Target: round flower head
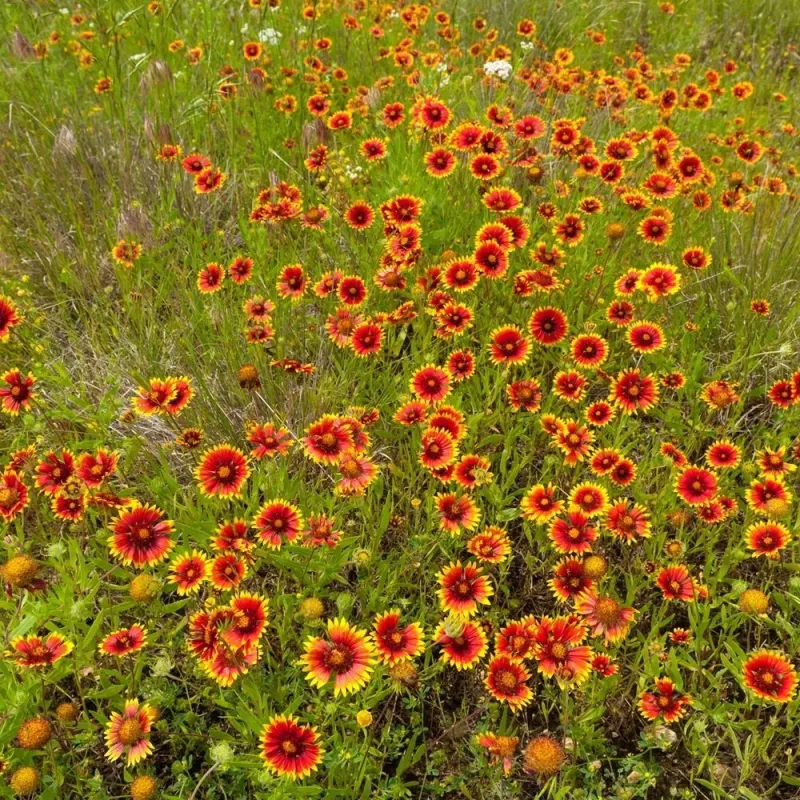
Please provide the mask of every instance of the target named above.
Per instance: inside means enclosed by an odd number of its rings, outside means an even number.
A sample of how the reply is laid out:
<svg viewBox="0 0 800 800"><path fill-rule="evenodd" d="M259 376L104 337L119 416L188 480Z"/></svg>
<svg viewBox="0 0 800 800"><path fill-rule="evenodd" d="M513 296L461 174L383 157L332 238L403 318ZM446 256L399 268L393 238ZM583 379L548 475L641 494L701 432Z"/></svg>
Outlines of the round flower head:
<svg viewBox="0 0 800 800"><path fill-rule="evenodd" d="M464 488L469 490L473 490L483 485L491 483L493 479L493 474L490 470L491 464L487 458L474 454L467 454L462 457L456 466L454 472L454 478L457 483Z"/></svg>
<svg viewBox="0 0 800 800"><path fill-rule="evenodd" d="M341 477L334 490L338 494L350 496L363 494L366 488L377 479L379 470L377 466L368 458L360 455L354 451L350 451L342 456L337 464Z"/></svg>
<svg viewBox="0 0 800 800"><path fill-rule="evenodd" d="M325 515L313 515L308 518L308 528L304 531L303 536L302 547L315 548L326 546L332 548L336 546L341 538L341 531L335 529L335 520Z"/></svg>
<svg viewBox="0 0 800 800"><path fill-rule="evenodd" d="M568 601L586 591L591 590L594 584L594 580L587 572L584 559L578 558L567 558L560 562L554 569L554 576L550 581L550 586L556 597L563 601Z"/></svg>
<svg viewBox="0 0 800 800"><path fill-rule="evenodd" d="M623 607L612 597L599 595L593 590L588 590L576 598L576 612L584 616L588 625L592 636L603 636L606 642L615 642L624 638L627 634L636 612L633 608Z"/></svg>
<svg viewBox="0 0 800 800"><path fill-rule="evenodd" d="M644 322L628 327L626 333L628 343L632 349L637 353L643 354L653 352L662 349L666 344L666 338L660 326L648 322Z"/></svg>
<svg viewBox="0 0 800 800"><path fill-rule="evenodd" d="M36 768L29 766L18 767L9 777L8 782L11 790L15 796L23 796L32 795L39 788L41 781L40 773ZM4 772L7 765L6 760L0 760Z"/></svg>
<svg viewBox="0 0 800 800"><path fill-rule="evenodd" d="M682 565L671 565L659 571L656 582L666 599L690 602L695 600L696 592L694 583L687 568Z"/></svg>
<svg viewBox="0 0 800 800"><path fill-rule="evenodd" d="M525 748L523 755L523 762L525 771L539 776L546 777L557 773L567 758L563 746L555 739L547 735L542 735L531 740Z"/></svg>
<svg viewBox="0 0 800 800"><path fill-rule="evenodd" d="M248 281L252 277L254 266L254 259L244 256L237 256L231 262L228 267L228 274L232 281L238 284L242 284Z"/></svg>
<svg viewBox="0 0 800 800"><path fill-rule="evenodd" d="M10 521L20 513L29 503L29 491L26 485L14 471L6 470L0 477L0 514L6 521Z"/></svg>
<svg viewBox="0 0 800 800"><path fill-rule="evenodd" d="M258 595L250 593L242 593L233 597L228 606L232 619L232 625L223 632L222 637L229 647L235 649L252 646L256 644L265 631L268 618L268 600Z"/></svg>
<svg viewBox="0 0 800 800"><path fill-rule="evenodd" d="M494 156L487 154L481 154L474 157L470 162L470 170L473 176L479 180L484 181L489 181L498 175L502 169L500 163Z"/></svg>
<svg viewBox="0 0 800 800"><path fill-rule="evenodd" d="M178 387L172 378L159 379L151 378L147 387L139 387L132 406L142 415L149 416L156 414L166 413L170 402L174 400L178 391Z"/></svg>
<svg viewBox="0 0 800 800"><path fill-rule="evenodd" d="M95 453L85 453L79 456L78 463L77 475L88 487L97 488L115 471L119 456L117 452L110 452L100 447Z"/></svg>
<svg viewBox="0 0 800 800"><path fill-rule="evenodd" d="M746 492L746 500L749 507L758 514L769 516L780 516L776 511L788 508L793 496L781 480L766 479L752 481Z"/></svg>
<svg viewBox="0 0 800 800"><path fill-rule="evenodd" d="M501 702L507 703L514 713L529 704L533 697L533 692L526 682L530 679L530 674L521 661L509 657L505 655L497 655L488 663L488 673L485 681L485 685L492 696Z"/></svg>
<svg viewBox="0 0 800 800"><path fill-rule="evenodd" d="M719 441L712 444L707 450L705 456L705 460L712 468L719 469L729 469L737 466L741 458L741 451L739 447L728 441Z"/></svg>
<svg viewBox="0 0 800 800"><path fill-rule="evenodd" d="M367 633L351 626L344 619L334 619L328 621L326 637L310 637L305 644L305 653L300 661L309 683L319 688L323 687L333 678L335 695L352 693L366 685L370 679L375 659L373 646L367 637Z"/></svg>
<svg viewBox="0 0 800 800"><path fill-rule="evenodd" d="M208 496L217 496L225 498L237 497L241 495L242 487L250 472L246 457L239 449L228 445L221 445L204 452L195 473L201 493Z"/></svg>
<svg viewBox="0 0 800 800"><path fill-rule="evenodd" d="M480 278L478 267L473 259L456 259L449 262L446 266L444 274L444 279L447 287L456 292L464 292L468 291L476 286Z"/></svg>
<svg viewBox="0 0 800 800"><path fill-rule="evenodd" d="M530 349L530 343L517 326L509 325L495 329L492 334L492 338L488 346L491 361L495 364L514 365L523 363L527 360Z"/></svg>
<svg viewBox="0 0 800 800"><path fill-rule="evenodd" d="M451 493L435 495L435 499L440 528L453 536L457 535L462 528L468 531L474 530L478 525L481 515L480 510L470 496Z"/></svg>
<svg viewBox="0 0 800 800"><path fill-rule="evenodd" d="M197 592L202 584L209 576L210 568L207 556L194 549L191 553L185 553L174 557L170 565L171 580L177 585L177 593L181 596Z"/></svg>
<svg viewBox="0 0 800 800"><path fill-rule="evenodd" d="M62 450L60 456L53 451L49 452L36 466L36 479L37 487L47 495L56 495L60 493L65 485L75 473L76 469L74 456L67 450Z"/></svg>
<svg viewBox="0 0 800 800"><path fill-rule="evenodd" d="M566 519L561 518L554 520L550 527L548 535L554 546L561 553L583 553L591 550L592 544L597 538L597 529L589 524L589 518L580 511L569 512Z"/></svg>
<svg viewBox="0 0 800 800"><path fill-rule="evenodd" d="M588 456L594 439L594 433L584 426L573 420L563 423L559 420L555 420L554 441L555 446L564 454L564 463L568 465L573 466L582 461ZM544 422L544 417L539 421Z"/></svg>
<svg viewBox="0 0 800 800"><path fill-rule="evenodd" d="M796 471L796 465L789 462L786 457L786 447L781 447L774 450L767 448L757 453L757 461L761 474L768 478L777 479L785 478L790 473ZM796 374L800 381L800 371Z"/></svg>
<svg viewBox="0 0 800 800"><path fill-rule="evenodd" d="M535 625L532 617L528 617L520 621L513 621L504 626L496 636L496 651L498 655L504 655L513 659L522 660L532 658L535 645L533 636Z"/></svg>
<svg viewBox="0 0 800 800"><path fill-rule="evenodd" d="M640 411L646 411L651 407L657 404L659 398L658 385L652 376L644 375L637 369L620 372L617 377L612 381L609 401L616 404L625 414L634 414Z"/></svg>
<svg viewBox="0 0 800 800"><path fill-rule="evenodd" d="M458 670L472 669L485 654L488 648L488 640L480 624L467 621L449 620L437 629L434 640L442 649L441 660L453 666Z"/></svg>
<svg viewBox="0 0 800 800"><path fill-rule="evenodd" d="M777 558L780 552L788 545L792 538L788 528L781 523L770 521L752 524L746 531L745 536L747 546L752 552L754 557L763 556L770 558Z"/></svg>
<svg viewBox="0 0 800 800"><path fill-rule="evenodd" d="M221 265L217 263L209 263L198 272L196 284L199 291L204 294L210 294L215 293L221 290L225 277L225 268Z"/></svg>
<svg viewBox="0 0 800 800"><path fill-rule="evenodd" d="M217 527L212 545L213 549L219 551L232 551L244 553L250 552L255 546L255 542L250 537L250 527L245 520L238 518L224 521Z"/></svg>
<svg viewBox="0 0 800 800"><path fill-rule="evenodd" d="M534 413L539 410L541 404L542 396L540 385L536 380L529 379L514 382L506 386L506 391L510 405L515 412L521 409Z"/></svg>
<svg viewBox="0 0 800 800"><path fill-rule="evenodd" d="M467 543L467 550L480 561L491 563L503 563L511 552L511 546L508 536L503 529L493 526L487 526L484 531L472 537Z"/></svg>
<svg viewBox="0 0 800 800"><path fill-rule="evenodd" d="M212 167L208 167L194 175L194 191L198 194L209 194L219 189L225 181L226 175L221 171Z"/></svg>
<svg viewBox="0 0 800 800"><path fill-rule="evenodd" d="M273 549L280 549L284 541L293 542L303 530L304 526L303 516L299 509L282 499L278 499L264 504L258 512L252 523L260 539L269 547Z"/></svg>
<svg viewBox="0 0 800 800"><path fill-rule="evenodd" d="M436 469L447 466L453 462L457 456L457 446L452 436L445 430L427 430L422 436L420 443L421 450L419 457L420 463L427 469Z"/></svg>
<svg viewBox="0 0 800 800"><path fill-rule="evenodd" d="M564 339L568 330L568 323L566 315L559 309L548 307L538 309L533 312L529 321L529 329L534 339L542 345L549 346L556 344Z"/></svg>
<svg viewBox="0 0 800 800"><path fill-rule="evenodd" d="M439 575L440 588L437 592L440 600L440 605L443 610L458 616L469 617L477 612L479 604L488 605L494 590L488 578L482 574L482 568L470 562L463 566L460 561L452 563L443 569Z"/></svg>
<svg viewBox="0 0 800 800"><path fill-rule="evenodd" d="M8 296L0 296L0 342L8 339L13 328L21 323L23 320L15 303Z"/></svg>
<svg viewBox="0 0 800 800"><path fill-rule="evenodd" d="M767 701L779 703L787 703L793 699L798 681L797 674L788 657L782 652L762 649L748 656L742 667L742 676L745 686L759 698Z"/></svg>
<svg viewBox="0 0 800 800"><path fill-rule="evenodd" d="M302 442L307 455L315 462L326 464L335 463L346 452L353 449L355 444L351 427L343 424L341 418L330 415L326 415L315 422L308 428Z"/></svg>
<svg viewBox="0 0 800 800"><path fill-rule="evenodd" d="M223 645L217 648L208 660L204 661L201 665L206 674L221 687L226 688L231 686L242 676L248 673L251 667L259 661L260 651L258 645L246 646L235 649Z"/></svg>
<svg viewBox="0 0 800 800"><path fill-rule="evenodd" d="M572 342L570 349L571 355L574 360L579 366L587 368L598 366L606 360L609 352L608 344L603 337L595 335L584 334L576 337Z"/></svg>
<svg viewBox="0 0 800 800"><path fill-rule="evenodd" d="M276 774L294 780L305 777L317 769L322 759L323 751L318 742L319 738L315 728L301 724L292 716L278 715L272 717L262 730L260 739L261 747L260 754L267 768Z"/></svg>
<svg viewBox="0 0 800 800"><path fill-rule="evenodd" d="M122 713L114 712L106 726L105 738L108 749L105 756L111 761L115 761L125 756L127 766L132 766L147 757L153 750L153 746L150 740L151 729L154 718L154 711L146 704L141 704L135 699L126 702Z"/></svg>
<svg viewBox="0 0 800 800"><path fill-rule="evenodd" d="M509 775L513 767L513 757L517 750L519 742L518 737L498 736L492 733L487 732L476 737L478 743L481 747L485 748L492 758L492 764L502 760L504 775Z"/></svg>
<svg viewBox="0 0 800 800"><path fill-rule="evenodd" d="M51 724L45 717L34 717L24 721L20 727L17 734L17 742L20 747L30 750L38 750L42 749L52 737L53 731Z"/></svg>
<svg viewBox="0 0 800 800"><path fill-rule="evenodd" d="M563 509L563 501L555 499L555 487L551 484L547 486L539 484L532 487L526 494L521 502L521 512L523 517L539 524L546 522L559 514Z"/></svg>
<svg viewBox="0 0 800 800"><path fill-rule="evenodd" d="M251 456L256 459L272 458L278 455L286 455L292 445L289 431L285 428L276 427L273 423L265 423L260 425L254 424L248 427L247 441L252 445Z"/></svg>
<svg viewBox="0 0 800 800"><path fill-rule="evenodd" d="M625 499L618 502L608 510L605 521L606 527L614 537L619 538L630 544L642 538L648 538L651 534L651 527L648 512L642 507Z"/></svg>
<svg viewBox="0 0 800 800"><path fill-rule="evenodd" d="M400 612L396 610L391 610L377 617L373 625L374 631L373 636L378 657L383 663L392 664L396 662L411 659L423 651L423 636L422 629L419 624L414 622L402 626Z"/></svg>
<svg viewBox="0 0 800 800"><path fill-rule="evenodd" d="M35 395L31 388L37 379L30 373L25 377L20 371L15 369L7 372L0 377L0 381L5 385L0 385L1 411L13 416L17 415L20 411L29 409Z"/></svg>
<svg viewBox="0 0 800 800"><path fill-rule="evenodd" d="M417 371L411 381L411 389L422 402L432 405L445 399L450 391L450 378L446 371L434 366L430 365Z"/></svg>
<svg viewBox="0 0 800 800"><path fill-rule="evenodd" d="M586 517L591 517L599 515L605 512L609 508L608 498L608 494L605 489L597 484L586 482L574 488L570 496L570 511L581 511Z"/></svg>
<svg viewBox="0 0 800 800"><path fill-rule="evenodd" d="M616 449L597 449L593 454L590 463L590 468L595 475L605 475L609 474L615 465L619 462L621 455Z"/></svg>
<svg viewBox="0 0 800 800"><path fill-rule="evenodd" d="M661 678L655 681L655 688L651 691L643 691L639 697L638 704L639 711L646 720L653 721L660 718L669 723L676 721L685 714L692 702L691 696L680 693L673 682L667 678Z"/></svg>
<svg viewBox="0 0 800 800"><path fill-rule="evenodd" d="M682 500L690 505L702 505L709 502L715 497L717 490L717 479L714 473L706 469L695 467L686 467L678 477L675 483L675 491Z"/></svg>
<svg viewBox="0 0 800 800"><path fill-rule="evenodd" d="M248 570L247 561L234 553L226 553L216 557L211 563L209 580L216 589L224 591L235 589L247 575Z"/></svg>
<svg viewBox="0 0 800 800"><path fill-rule="evenodd" d="M100 652L107 655L122 656L138 650L145 646L147 635L147 630L140 625L134 624L128 628L124 628L116 631L105 637L99 646Z"/></svg>
<svg viewBox="0 0 800 800"><path fill-rule="evenodd" d="M359 201L350 206L345 212L344 217L347 224L355 230L364 230L368 228L372 225L374 218L374 213L369 204L363 201Z"/></svg>
<svg viewBox="0 0 800 800"><path fill-rule="evenodd" d="M540 672L549 677L555 676L559 682L565 685L578 685L586 679L591 669L590 664L593 654L590 647L581 645L586 633L585 628L578 622L576 617L543 617L538 624L532 626L535 644L533 652Z"/></svg>
<svg viewBox="0 0 800 800"><path fill-rule="evenodd" d="M111 553L126 565L131 565L139 569L157 563L165 558L176 544L172 537L174 526L172 521L164 518L164 513L154 506L146 505L135 505L131 508L122 510L111 526L112 534L107 540Z"/></svg>
<svg viewBox="0 0 800 800"><path fill-rule="evenodd" d="M59 634L53 633L45 637L33 636L21 636L14 639L10 642L8 655L19 668L34 668L50 666L71 652L75 645Z"/></svg>
<svg viewBox="0 0 800 800"><path fill-rule="evenodd" d="M453 153L449 150L445 148L437 148L426 153L424 157L424 163L428 174L436 178L442 178L451 174L455 168L457 162Z"/></svg>
<svg viewBox="0 0 800 800"><path fill-rule="evenodd" d="M585 230L585 224L580 216L576 214L568 214L559 222L553 227L553 232L562 244L572 247L576 246L583 238Z"/></svg>

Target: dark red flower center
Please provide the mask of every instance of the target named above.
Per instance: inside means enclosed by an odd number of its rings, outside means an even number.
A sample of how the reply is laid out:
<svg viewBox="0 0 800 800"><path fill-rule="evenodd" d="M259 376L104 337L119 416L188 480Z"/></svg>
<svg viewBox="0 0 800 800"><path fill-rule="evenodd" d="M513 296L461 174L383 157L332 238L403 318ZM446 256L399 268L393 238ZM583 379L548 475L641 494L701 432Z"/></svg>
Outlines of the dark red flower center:
<svg viewBox="0 0 800 800"><path fill-rule="evenodd" d="M353 653L349 650L338 646L334 646L324 655L323 660L325 667L332 672L339 673L344 673L353 665Z"/></svg>

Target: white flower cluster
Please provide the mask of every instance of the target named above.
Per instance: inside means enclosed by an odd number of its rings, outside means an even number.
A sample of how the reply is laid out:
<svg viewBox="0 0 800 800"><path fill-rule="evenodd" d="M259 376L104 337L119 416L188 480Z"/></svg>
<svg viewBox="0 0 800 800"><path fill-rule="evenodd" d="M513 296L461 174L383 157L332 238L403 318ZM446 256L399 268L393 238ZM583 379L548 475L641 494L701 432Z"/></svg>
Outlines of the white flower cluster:
<svg viewBox="0 0 800 800"><path fill-rule="evenodd" d="M362 175L363 171L362 167L358 165L352 166L348 164L345 168L345 172L347 176L351 181L355 181L359 179Z"/></svg>
<svg viewBox="0 0 800 800"><path fill-rule="evenodd" d="M440 75L440 86L446 86L450 81L450 75L448 71L448 66L445 62L441 62L436 65L435 69Z"/></svg>
<svg viewBox="0 0 800 800"><path fill-rule="evenodd" d="M488 61L484 65L484 73L488 76L492 76L504 81L508 80L511 75L513 70L512 66L508 61L502 60Z"/></svg>
<svg viewBox="0 0 800 800"><path fill-rule="evenodd" d="M259 31L258 38L261 43L272 45L278 45L283 35L280 32L272 28L267 28Z"/></svg>
<svg viewBox="0 0 800 800"><path fill-rule="evenodd" d="M521 41L520 44L521 49L527 52L533 50L535 47L535 43L530 41Z"/></svg>

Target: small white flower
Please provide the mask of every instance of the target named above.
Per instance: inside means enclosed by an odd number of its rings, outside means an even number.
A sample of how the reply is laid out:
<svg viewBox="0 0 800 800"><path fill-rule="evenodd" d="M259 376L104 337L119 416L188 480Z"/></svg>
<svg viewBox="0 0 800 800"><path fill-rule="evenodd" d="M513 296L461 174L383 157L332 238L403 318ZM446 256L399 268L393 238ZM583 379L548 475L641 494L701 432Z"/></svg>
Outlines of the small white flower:
<svg viewBox="0 0 800 800"><path fill-rule="evenodd" d="M508 61L502 60L488 61L484 65L484 71L487 76L493 76L505 81L511 76L513 70L512 66Z"/></svg>
<svg viewBox="0 0 800 800"><path fill-rule="evenodd" d="M283 35L280 32L272 28L266 28L258 32L258 38L261 43L272 45L278 45Z"/></svg>

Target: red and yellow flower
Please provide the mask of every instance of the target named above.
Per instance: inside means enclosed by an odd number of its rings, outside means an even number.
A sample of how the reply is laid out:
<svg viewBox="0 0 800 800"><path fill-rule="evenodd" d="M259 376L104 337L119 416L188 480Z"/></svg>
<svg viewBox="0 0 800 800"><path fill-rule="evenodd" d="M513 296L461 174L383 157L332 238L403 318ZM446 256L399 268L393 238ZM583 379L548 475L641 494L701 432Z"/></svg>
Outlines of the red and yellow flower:
<svg viewBox="0 0 800 800"><path fill-rule="evenodd" d="M433 641L442 648L441 658L444 663L454 666L458 670L473 669L488 650L488 639L480 624L474 622L451 619L442 624L437 630Z"/></svg>
<svg viewBox="0 0 800 800"><path fill-rule="evenodd" d="M319 736L315 728L301 724L296 718L286 715L275 715L263 727L260 738L261 749L260 755L268 769L277 775L292 780L304 778L318 768L324 752L319 743Z"/></svg>
<svg viewBox="0 0 800 800"><path fill-rule="evenodd" d="M31 388L37 379L29 373L25 377L20 370L12 369L3 374L0 380L4 385L0 385L0 410L14 417L24 410L28 410L35 395Z"/></svg>
<svg viewBox="0 0 800 800"><path fill-rule="evenodd" d="M170 564L170 570L171 580L177 585L177 593L182 596L197 592L202 584L208 579L210 572L208 557L204 553L194 550L189 553L185 553L175 557Z"/></svg>
<svg viewBox="0 0 800 800"><path fill-rule="evenodd" d="M693 702L690 695L679 692L673 681L667 678L656 679L654 689L650 691L645 691L640 694L637 705L642 716L650 722L660 718L669 723L679 720L686 712Z"/></svg>
<svg viewBox="0 0 800 800"><path fill-rule="evenodd" d="M490 598L494 593L494 589L487 576L483 575L481 567L469 562L464 565L457 561L444 568L439 575L439 588L437 592L442 610L463 617L470 617L476 613L480 604L486 605L490 604Z"/></svg>
<svg viewBox="0 0 800 800"><path fill-rule="evenodd" d="M165 518L164 513L153 505L138 505L122 510L110 527L113 534L108 538L110 552L124 564L140 569L154 564L166 558L175 545L172 535L174 531L174 525L172 521Z"/></svg>
<svg viewBox="0 0 800 800"><path fill-rule="evenodd" d="M269 547L273 549L280 549L284 541L289 542L295 541L304 528L304 521L302 513L298 508L284 500L279 499L264 504L258 512L252 523L259 538Z"/></svg>
<svg viewBox="0 0 800 800"><path fill-rule="evenodd" d="M127 766L132 766L144 759L154 750L150 739L152 724L155 718L155 712L146 704L141 704L136 698L126 702L122 713L114 712L106 726L105 738L107 746L106 757L112 762L118 760L124 756Z"/></svg>
<svg viewBox="0 0 800 800"><path fill-rule="evenodd" d="M243 485L250 473L246 458L242 451L227 444L208 449L201 457L200 462L195 471L195 476L201 493L207 496L227 498L237 497L241 495Z"/></svg>
<svg viewBox="0 0 800 800"><path fill-rule="evenodd" d="M322 688L333 678L335 695L352 693L369 683L375 661L375 652L366 632L352 626L343 619L333 619L328 621L326 637L310 637L305 644L305 653L300 662L308 680L314 687Z"/></svg>
<svg viewBox="0 0 800 800"><path fill-rule="evenodd" d="M136 651L144 647L147 642L147 629L135 623L128 628L122 628L107 635L99 645L100 652L107 655L114 655L119 657Z"/></svg>
<svg viewBox="0 0 800 800"><path fill-rule="evenodd" d="M19 667L24 668L38 668L52 665L71 652L75 645L56 632L43 637L35 635L25 637L21 636L11 640L7 656Z"/></svg>
<svg viewBox="0 0 800 800"><path fill-rule="evenodd" d="M373 623L373 637L378 658L384 663L390 664L411 659L423 652L423 632L421 626L415 622L401 624L401 613L397 610L391 610L378 616Z"/></svg>
<svg viewBox="0 0 800 800"><path fill-rule="evenodd" d="M530 678L530 674L522 662L505 655L497 655L488 663L488 673L484 682L489 692L495 699L508 704L512 711L516 712L530 703L533 698L533 693L527 682Z"/></svg>
<svg viewBox="0 0 800 800"><path fill-rule="evenodd" d="M595 590L591 589L584 592L576 598L575 612L584 616L591 636L603 636L606 642L616 642L624 638L627 634L636 614L635 608L624 607L616 600L609 596L601 596Z"/></svg>
<svg viewBox="0 0 800 800"><path fill-rule="evenodd" d="M793 699L798 681L797 674L788 657L780 651L762 649L749 655L742 666L742 678L745 685L757 697L767 701L779 703L787 703Z"/></svg>

